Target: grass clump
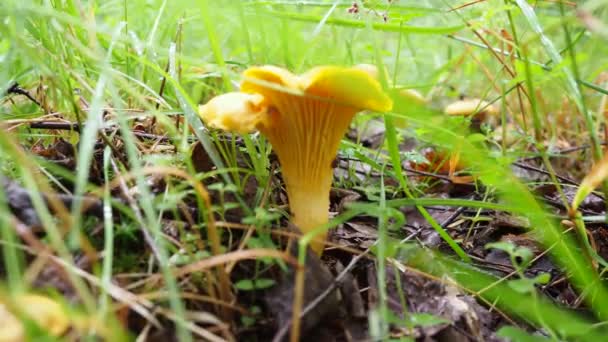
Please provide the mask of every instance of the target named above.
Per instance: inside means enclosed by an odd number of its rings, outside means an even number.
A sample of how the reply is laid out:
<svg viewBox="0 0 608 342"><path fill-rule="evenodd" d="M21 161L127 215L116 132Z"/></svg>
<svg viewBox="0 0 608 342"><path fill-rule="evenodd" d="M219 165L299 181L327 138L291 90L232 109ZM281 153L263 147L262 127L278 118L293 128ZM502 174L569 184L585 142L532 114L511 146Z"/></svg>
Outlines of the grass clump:
<svg viewBox="0 0 608 342"><path fill-rule="evenodd" d="M378 340L432 337L455 328L469 338L596 340L606 333L608 292L604 281L606 193L599 170L602 166L608 81L605 71L607 1L475 1L458 5L440 1L306 1L5 1L0 6L0 307L29 336L49 334L56 338L220 340L258 340L309 337L317 331L328 331L339 338L356 332L349 322L359 323L362 337ZM286 172L285 154L273 139L256 133L230 134L209 128L198 118L198 107L223 94L243 91L241 72L263 65L275 65L298 75L323 64L348 68L363 63L377 70L373 84L394 103L387 113L363 112L349 125L333 164L328 209L332 219L315 221L302 236L289 222L290 179ZM27 319L15 310L15 296L34 292L65 307L69 329L49 330L44 321ZM313 96L354 103L370 93L337 80L329 86L324 82ZM484 104L468 116L446 115L447 107L455 102ZM309 241L330 232L322 260L305 251ZM245 84L259 92L279 75L256 75L257 84L245 73ZM456 301L476 313L478 328L462 325L473 316L451 312ZM431 294L415 284L433 284L442 290ZM298 203L299 213L317 203ZM575 195L582 181L586 199ZM307 173L304 164L291 171ZM343 297L332 296L341 287ZM312 123L309 131L322 131ZM344 308L337 313L325 307Z"/></svg>

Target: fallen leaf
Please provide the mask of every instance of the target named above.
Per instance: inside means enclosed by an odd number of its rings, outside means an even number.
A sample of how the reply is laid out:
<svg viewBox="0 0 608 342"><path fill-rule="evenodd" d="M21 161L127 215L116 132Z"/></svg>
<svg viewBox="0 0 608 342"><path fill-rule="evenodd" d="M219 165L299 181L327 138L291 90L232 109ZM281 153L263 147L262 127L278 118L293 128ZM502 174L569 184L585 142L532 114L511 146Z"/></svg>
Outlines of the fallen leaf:
<svg viewBox="0 0 608 342"><path fill-rule="evenodd" d="M595 164L592 169L585 177L581 183L578 190L575 195L571 205L572 207L572 211L575 212L584 199L608 177L608 153L606 153L601 161Z"/></svg>

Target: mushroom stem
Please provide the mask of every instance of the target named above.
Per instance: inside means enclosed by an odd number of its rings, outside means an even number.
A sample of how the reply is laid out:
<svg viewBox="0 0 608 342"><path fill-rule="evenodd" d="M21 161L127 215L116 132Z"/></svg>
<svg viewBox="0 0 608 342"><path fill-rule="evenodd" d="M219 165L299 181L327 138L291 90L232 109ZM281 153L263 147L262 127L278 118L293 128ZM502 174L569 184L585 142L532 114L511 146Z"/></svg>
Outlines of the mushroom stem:
<svg viewBox="0 0 608 342"><path fill-rule="evenodd" d="M331 187L331 182L324 182L325 184L316 187L312 189L294 189L288 185L288 193L290 209L292 214L292 222L305 234L327 223L329 219L328 211L330 203L329 194ZM312 241L310 246L313 251L319 255L323 250L327 234L327 230L316 235ZM331 180L331 170L328 178Z"/></svg>
<svg viewBox="0 0 608 342"><path fill-rule="evenodd" d="M286 185L292 217L291 221L305 234L328 222L329 195L333 178L332 163L336 155L341 140L358 108L335 103L334 99L320 99L304 95L294 95L280 91L266 90L264 95L268 98L272 98L274 106L270 106L266 116L258 128L271 142L280 162ZM327 233L317 235L311 244L311 249L319 255L322 253Z"/></svg>

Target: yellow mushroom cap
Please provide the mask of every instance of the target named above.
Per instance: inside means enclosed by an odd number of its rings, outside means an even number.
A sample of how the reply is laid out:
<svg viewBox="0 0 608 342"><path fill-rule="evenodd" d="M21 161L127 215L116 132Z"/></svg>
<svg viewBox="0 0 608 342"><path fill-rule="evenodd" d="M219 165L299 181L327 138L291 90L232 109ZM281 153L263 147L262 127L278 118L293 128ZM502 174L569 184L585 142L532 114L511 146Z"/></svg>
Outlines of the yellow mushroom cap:
<svg viewBox="0 0 608 342"><path fill-rule="evenodd" d="M261 116L267 110L263 105L264 98L260 95L234 92L221 95L214 98L206 104L199 107L199 115L204 118L207 124L212 127L228 131L234 131L243 134L253 131Z"/></svg>
<svg viewBox="0 0 608 342"><path fill-rule="evenodd" d="M13 342L17 342L25 340L25 333L24 328L20 321L12 314L4 304L0 303L0 322L2 322L0 325L0 341Z"/></svg>
<svg viewBox="0 0 608 342"><path fill-rule="evenodd" d="M363 64L358 64L353 67L354 68L364 71L373 78L379 81L380 79L380 74L376 65L372 64L362 63ZM389 75L388 71L385 66L384 68L383 66L383 73L386 80L389 80Z"/></svg>
<svg viewBox="0 0 608 342"><path fill-rule="evenodd" d="M356 112L366 109L382 112L392 110L392 101L383 91L379 83L367 72L356 67L348 68L333 66L316 67L299 76L273 65L248 68L243 74L244 79L241 85L241 92L221 95L200 108L199 115L209 126L239 132L246 132L255 127L268 138L278 156L285 181L294 223L305 233L314 229L328 221L329 197L333 173L332 166L340 141ZM313 243L313 249L321 253L322 243ZM241 101L237 105L230 101Z"/></svg>
<svg viewBox="0 0 608 342"><path fill-rule="evenodd" d="M24 315L35 322L39 326L53 336L60 336L69 328L70 322L65 312L60 304L49 298L41 295L31 294L22 294L13 299L15 309L19 311ZM8 309L4 304L0 302L0 333L0 341L22 341L25 337L25 331L22 323Z"/></svg>
<svg viewBox="0 0 608 342"><path fill-rule="evenodd" d="M428 102L424 96L418 91L414 89L401 89L398 94L401 98L413 103L420 105L426 104Z"/></svg>
<svg viewBox="0 0 608 342"><path fill-rule="evenodd" d="M445 107L444 111L447 115L456 116L467 116L480 113L484 113L493 115L499 113L495 106L485 101L478 99L466 99L454 102Z"/></svg>
<svg viewBox="0 0 608 342"><path fill-rule="evenodd" d="M378 80L379 77L378 70L377 66L372 64L362 63L363 64L358 64L353 67L354 68L361 70L365 72L373 78L377 80Z"/></svg>
<svg viewBox="0 0 608 342"><path fill-rule="evenodd" d="M25 294L16 298L16 302L20 307L20 308L27 316L31 318L41 327L54 336L58 336L64 333L69 328L69 320L62 306L57 302L47 297L34 294Z"/></svg>
<svg viewBox="0 0 608 342"><path fill-rule="evenodd" d="M343 105L360 110L367 109L382 112L389 111L392 107L392 101L384 92L378 82L365 71L355 67L347 68L332 66L323 66L314 68L301 76L297 76L284 69L273 66L250 67L243 73L244 79L241 85L241 92L263 95L269 101L276 96L267 96L271 94L281 93L287 95L291 95L302 98L310 98L317 97L328 104Z"/></svg>

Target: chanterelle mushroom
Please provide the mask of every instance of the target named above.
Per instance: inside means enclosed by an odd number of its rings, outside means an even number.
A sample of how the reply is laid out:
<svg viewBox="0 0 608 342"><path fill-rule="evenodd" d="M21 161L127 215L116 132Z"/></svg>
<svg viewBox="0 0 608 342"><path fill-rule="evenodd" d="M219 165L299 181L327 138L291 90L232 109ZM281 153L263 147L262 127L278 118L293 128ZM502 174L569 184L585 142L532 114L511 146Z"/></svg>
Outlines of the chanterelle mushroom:
<svg viewBox="0 0 608 342"><path fill-rule="evenodd" d="M498 114L498 109L494 105L482 100L478 99L463 99L452 103L445 107L444 111L447 115L456 116L486 115L494 116Z"/></svg>
<svg viewBox="0 0 608 342"><path fill-rule="evenodd" d="M22 294L17 296L13 300L16 307L22 314L36 322L40 327L53 336L59 336L65 333L68 329L70 325L69 318L59 303L45 296L34 294ZM8 342L25 340L26 335L24 326L20 320L13 314L0 298L0 341L6 341Z"/></svg>
<svg viewBox="0 0 608 342"><path fill-rule="evenodd" d="M365 109L381 112L392 110L392 101L383 91L379 83L365 71L355 68L328 66L317 67L300 76L295 75L284 69L272 66L248 68L243 74L244 78L240 91L217 96L199 108L199 115L211 127L243 133L257 129L268 138L280 161L287 190L293 223L306 233L328 222L329 196L333 175L332 166L340 141L356 113ZM325 235L312 242L312 247L319 255L322 251Z"/></svg>
<svg viewBox="0 0 608 342"><path fill-rule="evenodd" d="M471 117L471 129L478 131L483 123L488 124L491 126L496 126L496 121L499 115L499 111L496 106L480 99L469 98L467 99L459 100L448 105L444 109L445 114L452 116Z"/></svg>

